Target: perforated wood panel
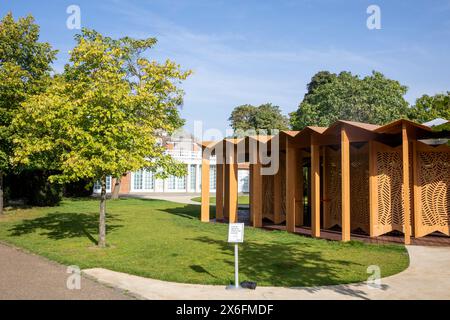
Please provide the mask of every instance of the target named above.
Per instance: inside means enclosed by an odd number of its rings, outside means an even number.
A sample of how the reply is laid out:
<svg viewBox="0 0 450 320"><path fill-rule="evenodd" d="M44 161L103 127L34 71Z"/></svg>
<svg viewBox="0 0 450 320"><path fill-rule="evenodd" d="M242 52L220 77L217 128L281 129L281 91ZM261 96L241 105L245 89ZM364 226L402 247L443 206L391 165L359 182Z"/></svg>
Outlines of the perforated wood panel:
<svg viewBox="0 0 450 320"><path fill-rule="evenodd" d="M424 236L433 232L438 231L450 236L450 148L444 145L437 147L430 146L417 142L415 150L414 168L415 168L414 176L415 212L416 222L415 229L416 237Z"/></svg>
<svg viewBox="0 0 450 320"><path fill-rule="evenodd" d="M341 192L341 156L340 149L336 150L330 147L325 147L324 156L324 174L323 185L324 196L323 198L324 220L323 224L325 229L330 228L336 225L341 225L341 203L342 199Z"/></svg>
<svg viewBox="0 0 450 320"><path fill-rule="evenodd" d="M284 153L280 153L280 160L281 180L281 185L282 185L281 190L282 194L281 197L282 215L281 213L282 219L283 220L287 219L286 218L286 158Z"/></svg>
<svg viewBox="0 0 450 320"><path fill-rule="evenodd" d="M368 144L365 144L359 148L353 146L351 147L350 168L350 186L351 194L350 198L351 210L351 230L359 229L358 228L369 234L369 224L370 222L369 211L369 155Z"/></svg>
<svg viewBox="0 0 450 320"><path fill-rule="evenodd" d="M263 206L262 208L263 218L267 219L273 222L274 220L274 189L275 175L267 175L263 177L262 181L263 199ZM281 205L282 209L281 216L281 221L285 220L286 204L285 198L286 190L286 177L285 179L286 171L285 157L284 154L280 154L279 167L281 174Z"/></svg>
<svg viewBox="0 0 450 320"><path fill-rule="evenodd" d="M369 229L369 175L368 152L368 145L366 144L358 148L352 145L350 149L350 188L351 192L350 201L350 221L352 230L361 229L368 233ZM324 195L323 199L324 221L324 228L327 229L337 225L341 227L341 220L342 216L341 205L342 201L341 188L342 183L341 176L341 149L336 150L330 147L324 147L324 168L323 189Z"/></svg>
<svg viewBox="0 0 450 320"><path fill-rule="evenodd" d="M401 145L394 148L374 141L374 159L376 187L376 216L374 230L374 235L377 236L396 230L404 233L404 205L403 170L402 147ZM412 157L411 154L409 158L410 164L410 182L411 180L410 191L413 187L412 180ZM412 192L409 195L412 203Z"/></svg>
<svg viewBox="0 0 450 320"><path fill-rule="evenodd" d="M262 207L263 218L266 218L272 221L274 220L274 211L273 213L274 207L274 175L265 175L262 180L263 182L263 186L262 190L263 194L263 209Z"/></svg>

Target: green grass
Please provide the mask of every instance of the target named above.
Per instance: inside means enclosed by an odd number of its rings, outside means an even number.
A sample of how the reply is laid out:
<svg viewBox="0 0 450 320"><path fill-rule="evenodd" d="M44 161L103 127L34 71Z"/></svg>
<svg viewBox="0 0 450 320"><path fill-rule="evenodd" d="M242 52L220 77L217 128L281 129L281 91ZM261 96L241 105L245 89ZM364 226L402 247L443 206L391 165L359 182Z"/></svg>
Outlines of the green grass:
<svg viewBox="0 0 450 320"><path fill-rule="evenodd" d="M249 197L248 195L244 195L242 196L238 196L238 204L247 205L249 204ZM210 197L210 204L215 204L216 202L216 197ZM190 200L197 202L201 202L201 197L195 197Z"/></svg>
<svg viewBox="0 0 450 320"><path fill-rule="evenodd" d="M227 243L227 224L200 223L198 219L200 207L196 205L186 205L157 200L127 199L107 202L107 234L108 248L100 249L95 246L97 235L98 201L89 199L77 200L66 200L58 207L9 210L6 215L0 218L0 240L17 246L67 265L77 265L83 268L99 267L157 279L188 283L213 284L229 284L233 277L233 247ZM245 228L245 244L240 246L240 270L241 280L256 281L260 285L295 286L312 286L365 281L368 277L366 270L369 265L379 265L383 277L403 271L409 265L409 258L404 247L399 245L373 245L357 242L343 243L309 238L278 231L269 232L259 229Z"/></svg>

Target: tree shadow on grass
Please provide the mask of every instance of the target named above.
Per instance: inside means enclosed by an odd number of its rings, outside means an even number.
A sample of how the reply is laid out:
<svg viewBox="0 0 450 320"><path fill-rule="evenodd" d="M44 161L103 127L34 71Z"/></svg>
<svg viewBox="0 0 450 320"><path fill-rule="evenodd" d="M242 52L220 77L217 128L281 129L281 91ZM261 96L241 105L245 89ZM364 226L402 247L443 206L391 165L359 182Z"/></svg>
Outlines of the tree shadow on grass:
<svg viewBox="0 0 450 320"><path fill-rule="evenodd" d="M185 204L180 204L178 207L161 209L161 211L171 214L179 216L190 219L200 219L200 215L201 207L198 205ZM211 208L210 209L210 217L212 220L215 216L215 208L213 207Z"/></svg>
<svg viewBox="0 0 450 320"><path fill-rule="evenodd" d="M32 219L24 220L10 229L11 235L17 237L39 231L41 231L40 235L46 235L49 239L58 240L70 238L86 237L97 246L98 242L97 239L92 234L98 235L98 230L99 218L98 214L70 213L54 212L56 213L50 213L45 216ZM107 234L123 225L113 224L110 222L112 222L121 220L114 215L108 214L106 220L108 222L106 226Z"/></svg>
<svg viewBox="0 0 450 320"><path fill-rule="evenodd" d="M271 283L277 286L290 287L294 289L307 291L311 293L316 293L324 289L317 286L338 284L346 281L342 276L342 272L351 268L365 268L364 265L354 262L337 258L323 257L322 253L311 244L294 242L281 242L259 243L251 241L247 241L239 246L240 253L239 258L240 272L243 277L244 273L246 280L262 283ZM196 241L214 246L220 251L229 257L222 261L230 266L234 265L234 253L232 245L224 241L213 239L206 236L191 238L185 240ZM332 286L326 288L344 295L355 297L362 299L368 299L366 292L346 286L341 286L337 287ZM207 270L207 266L197 266L197 269Z"/></svg>

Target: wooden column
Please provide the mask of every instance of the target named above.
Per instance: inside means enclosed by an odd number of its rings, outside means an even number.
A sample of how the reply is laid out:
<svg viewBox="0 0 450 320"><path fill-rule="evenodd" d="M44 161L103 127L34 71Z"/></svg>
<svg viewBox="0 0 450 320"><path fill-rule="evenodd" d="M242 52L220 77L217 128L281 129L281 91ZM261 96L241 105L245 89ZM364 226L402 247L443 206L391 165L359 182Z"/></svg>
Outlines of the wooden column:
<svg viewBox="0 0 450 320"><path fill-rule="evenodd" d="M252 207L253 199L253 176L252 171L251 164L249 164L249 216L250 224L253 225L253 211Z"/></svg>
<svg viewBox="0 0 450 320"><path fill-rule="evenodd" d="M342 188L341 186L342 194L342 241L350 241L350 144L348 136L345 127L342 127L341 132L341 168Z"/></svg>
<svg viewBox="0 0 450 320"><path fill-rule="evenodd" d="M369 221L370 237L375 237L377 225L378 217L377 202L377 198L376 163L376 154L374 145L374 141L369 141L369 216L370 214Z"/></svg>
<svg viewBox="0 0 450 320"><path fill-rule="evenodd" d="M227 172L228 190L225 190L225 192L228 193L227 199L228 201L227 206L229 213L229 222L234 223L238 221L238 215L237 211L238 207L238 166L236 162L236 157L234 153L229 160L230 163L226 165L228 168Z"/></svg>
<svg viewBox="0 0 450 320"><path fill-rule="evenodd" d="M286 230L289 232L295 232L295 210L296 180L297 176L296 171L297 166L296 159L296 151L291 141L290 143L288 136L286 138Z"/></svg>
<svg viewBox="0 0 450 320"><path fill-rule="evenodd" d="M224 216L223 212L224 208L224 164L221 164L217 163L216 166L216 219L218 220L222 220ZM219 162L219 159L216 160Z"/></svg>
<svg viewBox="0 0 450 320"><path fill-rule="evenodd" d="M323 199L322 203L323 209L323 228L325 229L329 227L329 213L330 203L328 191L328 184L327 186L328 181L326 171L327 165L328 167L327 156L327 147L323 145L322 150L322 162L323 166L322 177L322 191Z"/></svg>
<svg viewBox="0 0 450 320"><path fill-rule="evenodd" d="M252 182L251 180L252 196L251 210L252 220L253 226L258 228L262 227L262 212L263 202L262 185L261 164L259 162L255 164L251 164L250 168L252 172L251 174Z"/></svg>
<svg viewBox="0 0 450 320"><path fill-rule="evenodd" d="M229 172L230 168L229 164L225 163L224 164L224 218L229 218L229 189L230 191L229 184Z"/></svg>
<svg viewBox="0 0 450 320"><path fill-rule="evenodd" d="M297 163L296 168L297 177L296 189L296 193L295 197L296 201L296 216L295 218L296 226L301 226L304 224L303 217L304 219L303 206L303 164L302 153L301 149L297 149L296 159Z"/></svg>
<svg viewBox="0 0 450 320"><path fill-rule="evenodd" d="M311 137L311 200L311 235L314 237L320 237L320 147L315 141L314 137Z"/></svg>
<svg viewBox="0 0 450 320"><path fill-rule="evenodd" d="M402 148L403 170L403 195L404 211L404 244L411 244L411 229L410 216L411 212L410 207L411 209L410 202L410 195L409 162L409 142L407 128L405 124L403 124L402 131Z"/></svg>
<svg viewBox="0 0 450 320"><path fill-rule="evenodd" d="M278 171L274 176L274 223L279 225L282 221L282 179L281 170L280 167Z"/></svg>
<svg viewBox="0 0 450 320"><path fill-rule="evenodd" d="M201 186L201 222L210 222L210 184L209 186L210 180L210 161L206 151L203 151L202 159Z"/></svg>

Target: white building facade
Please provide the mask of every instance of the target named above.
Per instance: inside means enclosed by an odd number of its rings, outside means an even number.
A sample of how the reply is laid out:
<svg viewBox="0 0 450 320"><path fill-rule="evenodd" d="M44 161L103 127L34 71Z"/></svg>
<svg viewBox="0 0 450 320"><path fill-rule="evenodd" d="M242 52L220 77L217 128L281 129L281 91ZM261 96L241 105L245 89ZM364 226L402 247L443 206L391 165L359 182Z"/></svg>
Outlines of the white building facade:
<svg viewBox="0 0 450 320"><path fill-rule="evenodd" d="M166 179L156 178L153 172L143 169L133 172L129 172L121 178L120 194L153 193L201 193L201 170L202 154L201 147L190 138L185 138L180 142L179 140L167 142L167 148L166 153L170 155L176 160L186 165L187 175L181 177L171 176ZM238 170L238 191L241 193L248 193L249 189L249 170ZM214 194L216 187L216 160L213 156L210 161L210 189ZM110 193L113 187L114 179L107 177L107 192ZM100 186L97 182L94 186L94 193L100 193Z"/></svg>

